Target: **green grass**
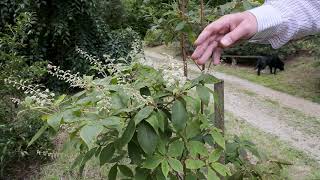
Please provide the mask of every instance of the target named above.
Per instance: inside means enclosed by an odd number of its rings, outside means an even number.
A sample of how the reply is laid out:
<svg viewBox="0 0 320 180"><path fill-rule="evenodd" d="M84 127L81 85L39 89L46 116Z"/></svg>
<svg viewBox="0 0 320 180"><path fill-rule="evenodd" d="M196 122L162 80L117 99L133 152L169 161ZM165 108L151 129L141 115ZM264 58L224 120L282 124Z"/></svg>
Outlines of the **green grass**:
<svg viewBox="0 0 320 180"><path fill-rule="evenodd" d="M259 151L269 156L277 159L281 159L292 162L294 164L284 169L283 174L284 177L288 177L290 179L297 179L301 180L308 179L320 179L320 174L319 170L320 168L320 164L303 152L295 149L285 142L282 141L277 137L271 134L262 131L254 127L243 120L234 116L230 113L226 113L226 130L227 138L231 138L232 136L237 135L241 137L249 140L253 142L257 145Z"/></svg>
<svg viewBox="0 0 320 180"><path fill-rule="evenodd" d="M255 70L251 67L238 67L240 66L233 67L226 65L217 66L213 69L215 70L239 77L262 85L276 90L288 93L292 95L301 97L315 102L320 103L320 70L319 63L314 58L310 57L298 57L286 63L285 67L285 71L280 72L276 75L270 75L268 67L265 71L261 76L257 76Z"/></svg>

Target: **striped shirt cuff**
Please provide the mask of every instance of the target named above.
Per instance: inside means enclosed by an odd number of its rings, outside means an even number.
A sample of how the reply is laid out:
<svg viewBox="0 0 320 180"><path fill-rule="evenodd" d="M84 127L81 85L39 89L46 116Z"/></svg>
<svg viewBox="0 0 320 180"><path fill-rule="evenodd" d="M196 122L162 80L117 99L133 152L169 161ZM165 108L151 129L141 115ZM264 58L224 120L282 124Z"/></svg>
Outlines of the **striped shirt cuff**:
<svg viewBox="0 0 320 180"><path fill-rule="evenodd" d="M270 5L262 5L262 6L249 10L249 12L253 14L256 18L257 20L258 28L257 33L248 41L253 42L257 42L267 44L271 44L273 48L279 48L280 45L274 40L279 38L277 36L276 38L277 31L283 22L284 22L281 12L277 9Z"/></svg>

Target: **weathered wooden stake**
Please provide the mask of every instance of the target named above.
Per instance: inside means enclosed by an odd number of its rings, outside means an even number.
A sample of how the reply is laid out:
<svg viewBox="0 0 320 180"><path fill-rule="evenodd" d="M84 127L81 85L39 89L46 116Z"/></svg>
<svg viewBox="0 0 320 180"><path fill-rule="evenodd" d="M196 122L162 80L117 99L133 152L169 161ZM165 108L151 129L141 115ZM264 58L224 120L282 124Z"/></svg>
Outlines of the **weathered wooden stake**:
<svg viewBox="0 0 320 180"><path fill-rule="evenodd" d="M215 127L216 127L222 131L222 135L224 136L225 127L224 126L224 81L221 81L221 82L214 84L214 92L216 93L214 97L214 119ZM220 159L220 163L225 164L225 158L223 155Z"/></svg>

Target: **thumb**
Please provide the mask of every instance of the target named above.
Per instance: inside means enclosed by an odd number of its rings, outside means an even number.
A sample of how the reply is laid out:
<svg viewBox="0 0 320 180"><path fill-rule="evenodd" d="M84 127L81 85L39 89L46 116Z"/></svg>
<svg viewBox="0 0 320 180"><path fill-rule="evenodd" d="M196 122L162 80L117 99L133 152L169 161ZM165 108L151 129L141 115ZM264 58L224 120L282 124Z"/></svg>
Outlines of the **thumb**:
<svg viewBox="0 0 320 180"><path fill-rule="evenodd" d="M229 47L237 42L237 41L246 37L250 34L250 27L249 29L247 23L242 22L233 30L227 34L222 38L220 42L223 47Z"/></svg>

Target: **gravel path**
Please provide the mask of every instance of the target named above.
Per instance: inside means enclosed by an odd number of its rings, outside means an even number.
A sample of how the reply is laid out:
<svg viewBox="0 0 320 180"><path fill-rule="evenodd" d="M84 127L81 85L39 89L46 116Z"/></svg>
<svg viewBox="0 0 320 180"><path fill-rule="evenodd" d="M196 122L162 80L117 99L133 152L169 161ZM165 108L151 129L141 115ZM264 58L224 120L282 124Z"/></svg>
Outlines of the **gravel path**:
<svg viewBox="0 0 320 180"><path fill-rule="evenodd" d="M225 109L256 127L264 131L278 136L280 139L290 143L294 147L305 152L313 158L320 161L320 132L314 131L308 131L308 129L320 127L320 105L307 100L283 93L271 89L237 77L217 72L209 72L213 75L225 81ZM168 59L164 55L146 49L145 54L151 65L155 67L164 63L168 63L164 60ZM198 69L195 65L189 65L190 73L192 77L197 75ZM315 126L310 127L309 119L315 122ZM291 109L299 114L303 114L303 116L299 116L291 111L287 111L287 109ZM176 60L177 64L182 61ZM300 123L295 125L293 122ZM270 103L271 100L274 104Z"/></svg>

